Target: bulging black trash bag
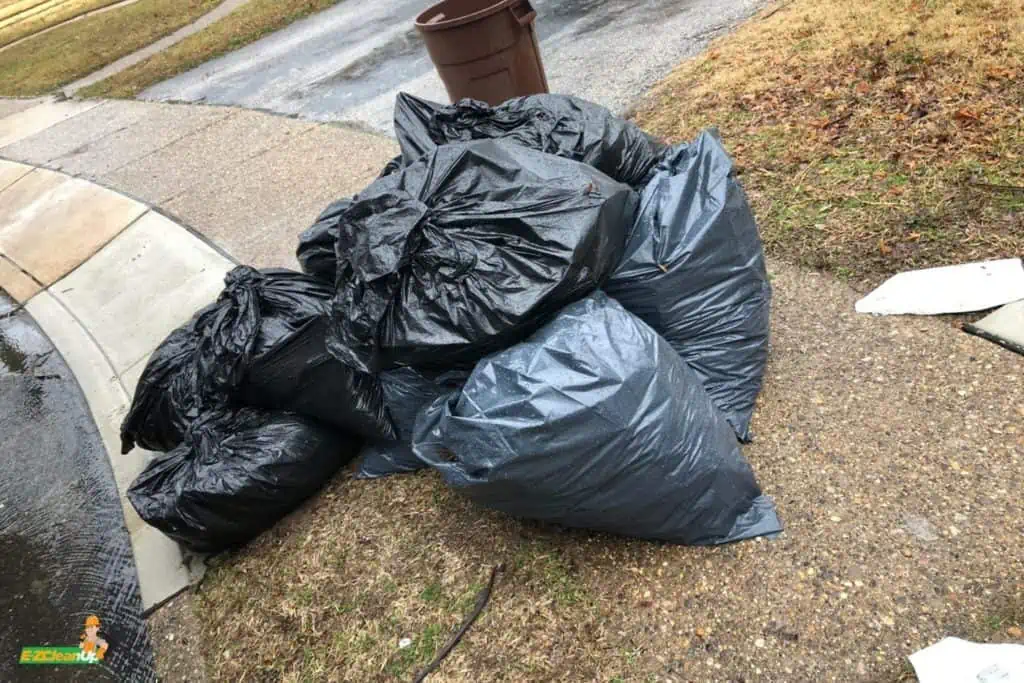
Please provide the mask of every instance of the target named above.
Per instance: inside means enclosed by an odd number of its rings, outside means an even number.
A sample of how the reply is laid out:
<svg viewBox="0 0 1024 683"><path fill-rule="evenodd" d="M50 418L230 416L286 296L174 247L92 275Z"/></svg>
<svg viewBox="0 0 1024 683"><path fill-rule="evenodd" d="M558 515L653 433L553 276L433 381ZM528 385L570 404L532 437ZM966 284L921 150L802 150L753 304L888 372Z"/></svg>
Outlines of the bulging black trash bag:
<svg viewBox="0 0 1024 683"><path fill-rule="evenodd" d="M355 371L334 358L326 349L327 318L334 287L310 276L283 269L258 270L240 265L227 274L225 288L214 305L196 319L195 326L200 335L197 359L199 376L212 392L220 392L243 404L296 412L361 436L394 438L394 430L385 408L379 382L371 375Z"/></svg>
<svg viewBox="0 0 1024 683"><path fill-rule="evenodd" d="M764 497L729 425L713 406L695 373L656 332L600 291L566 309L529 340L481 360L461 391L440 399L427 408L417 424L413 447L417 456L441 472L446 482L481 504L515 516L633 536L691 544L722 544L782 530L770 499Z"/></svg>
<svg viewBox="0 0 1024 683"><path fill-rule="evenodd" d="M749 424L768 358L771 291L756 222L742 189L732 174L733 164L714 131L704 131L693 144L679 145L669 154L643 192L640 210L620 264L603 289L659 332L696 371L716 406L723 412L741 440L750 440Z"/></svg>
<svg viewBox="0 0 1024 683"><path fill-rule="evenodd" d="M245 543L264 531L318 490L334 473L357 453L358 443L351 437L318 422L292 413L267 411L249 407L232 410L217 410L206 413L190 426L183 443L169 453L153 459L129 488L128 498L143 520L196 552L216 552Z"/></svg>
<svg viewBox="0 0 1024 683"><path fill-rule="evenodd" d="M333 285L336 278L336 267L335 244L338 232L338 218L351 204L351 198L344 198L331 203L320 215L312 226L300 234L296 256L303 272Z"/></svg>
<svg viewBox="0 0 1024 683"><path fill-rule="evenodd" d="M154 351L141 374L135 389L131 406L121 426L122 453L128 453L136 446L153 451L169 451L181 443L189 424L199 416L202 390L195 363L198 340L193 321L172 332Z"/></svg>
<svg viewBox="0 0 1024 683"><path fill-rule="evenodd" d="M404 165L410 164L440 144L481 139L500 139L593 166L618 181L638 187L643 185L666 148L634 124L619 118L602 106L568 95L543 94L514 98L494 107L473 99L464 99L454 105L442 105L401 92L396 99L394 123Z"/></svg>
<svg viewBox="0 0 1024 683"><path fill-rule="evenodd" d="M338 274L329 349L341 360L357 369L373 371L400 366L445 370L469 367L486 353L507 347L530 334L564 306L600 286L617 263L636 207L636 192L588 166L497 140L443 145L400 172L375 180L342 216L337 244Z"/></svg>
<svg viewBox="0 0 1024 683"><path fill-rule="evenodd" d="M415 456L412 450L412 440L416 421L421 411L439 397L461 387L469 372L457 371L445 373L436 377L429 377L411 368L398 368L380 373L379 378L383 391L385 404L395 427L397 439L372 439L367 441L362 452L357 478L368 479L415 471L427 466Z"/></svg>

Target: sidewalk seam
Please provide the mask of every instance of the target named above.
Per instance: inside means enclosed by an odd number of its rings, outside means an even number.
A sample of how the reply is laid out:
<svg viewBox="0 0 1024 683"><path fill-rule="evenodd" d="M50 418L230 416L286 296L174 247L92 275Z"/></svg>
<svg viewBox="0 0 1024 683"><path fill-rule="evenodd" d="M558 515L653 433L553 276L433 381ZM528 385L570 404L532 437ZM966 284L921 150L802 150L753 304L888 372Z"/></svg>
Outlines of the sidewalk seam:
<svg viewBox="0 0 1024 683"><path fill-rule="evenodd" d="M115 134L123 131L135 124L130 124L104 134L96 138L88 143L90 144L101 141ZM21 143L31 138L44 133L54 126L49 127L51 128L46 128L21 140L12 143L7 146L13 146ZM71 152L56 156L46 158L43 164L50 164L54 161L75 152L79 147ZM105 108L112 103L109 101L104 101L93 109L85 110L88 111ZM57 169L46 166L50 170L59 170ZM26 163L28 166L27 162L21 161L17 163ZM66 119L69 120L75 116ZM78 117L78 114L74 115ZM58 123L53 125L59 125ZM87 112L80 112L85 113Z"/></svg>
<svg viewBox="0 0 1024 683"><path fill-rule="evenodd" d="M58 297L50 293L52 298L82 330L89 340L98 351L111 370L112 376L117 380L118 386L125 392L129 405L133 396L133 392L128 392L112 360L97 339L85 324L73 310L63 301ZM43 290L32 297L37 296L48 290ZM88 396L85 401L88 403ZM85 395L84 389L82 394Z"/></svg>
<svg viewBox="0 0 1024 683"><path fill-rule="evenodd" d="M69 178L79 179L96 185L130 199L147 208L143 213L154 212L172 221L219 254L233 263L238 264L239 260L190 224L173 213L160 206L152 204L141 198L112 186L104 178L92 177L76 173L70 173L44 165L21 161L4 156L0 149L0 161L5 161L31 167L33 170L38 169L61 174ZM0 193L9 188L29 174L25 174L6 187L0 189Z"/></svg>
<svg viewBox="0 0 1024 683"><path fill-rule="evenodd" d="M6 259L27 275L35 282L44 286L40 291L48 291L80 268L83 264L87 263L90 259L112 242L126 230L151 211L149 207L143 203L140 203L146 208L140 215L129 222L107 241L99 245L95 252L76 265L70 270L62 275L50 285L45 285L28 271L9 254L4 252L0 252Z"/></svg>
<svg viewBox="0 0 1024 683"><path fill-rule="evenodd" d="M102 356L109 366L119 385L130 401L133 395L133 391L128 391L123 382L112 359L85 323L61 298L50 291L88 262L108 245L116 239L150 212L149 208L129 223L110 240L102 246L98 250L52 284L44 288L34 296L44 292L49 293L52 297L82 329L86 335ZM67 293L56 290L61 293Z"/></svg>
<svg viewBox="0 0 1024 683"><path fill-rule="evenodd" d="M4 192L12 187L31 173L31 170L3 186L0 186L0 193ZM20 164L28 167L34 170L34 166L2 157L0 157L0 160L9 161L12 163Z"/></svg>
<svg viewBox="0 0 1024 683"><path fill-rule="evenodd" d="M235 111L233 112L229 111L228 113L179 137L173 139L162 146L151 150L145 154L137 158L118 166L109 169L104 173L113 173L123 168L132 164L137 163L179 142L195 135L210 128L216 124L228 119L234 115L236 116L241 112Z"/></svg>

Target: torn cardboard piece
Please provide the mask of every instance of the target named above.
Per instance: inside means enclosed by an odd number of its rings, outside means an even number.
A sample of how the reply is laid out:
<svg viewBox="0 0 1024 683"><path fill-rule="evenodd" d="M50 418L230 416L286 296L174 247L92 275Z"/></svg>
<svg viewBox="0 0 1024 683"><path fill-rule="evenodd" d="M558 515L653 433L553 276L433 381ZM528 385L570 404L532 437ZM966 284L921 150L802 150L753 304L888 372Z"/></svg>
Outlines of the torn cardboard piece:
<svg viewBox="0 0 1024 683"><path fill-rule="evenodd" d="M986 310L1024 299L1024 267L1020 258L1012 258L903 272L892 277L855 304L856 312L882 315L932 315Z"/></svg>

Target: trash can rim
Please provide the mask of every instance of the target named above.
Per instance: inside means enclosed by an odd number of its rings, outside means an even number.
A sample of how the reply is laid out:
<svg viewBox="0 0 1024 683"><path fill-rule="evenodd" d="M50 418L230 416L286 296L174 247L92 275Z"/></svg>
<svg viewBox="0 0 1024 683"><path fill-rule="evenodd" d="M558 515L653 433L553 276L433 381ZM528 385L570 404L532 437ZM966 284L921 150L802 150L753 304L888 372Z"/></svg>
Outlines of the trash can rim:
<svg viewBox="0 0 1024 683"><path fill-rule="evenodd" d="M442 31L474 22L525 1L523 0L499 0L491 5L471 13L432 23L428 23L448 1L443 0L428 8L417 16L415 20L416 28L421 31Z"/></svg>

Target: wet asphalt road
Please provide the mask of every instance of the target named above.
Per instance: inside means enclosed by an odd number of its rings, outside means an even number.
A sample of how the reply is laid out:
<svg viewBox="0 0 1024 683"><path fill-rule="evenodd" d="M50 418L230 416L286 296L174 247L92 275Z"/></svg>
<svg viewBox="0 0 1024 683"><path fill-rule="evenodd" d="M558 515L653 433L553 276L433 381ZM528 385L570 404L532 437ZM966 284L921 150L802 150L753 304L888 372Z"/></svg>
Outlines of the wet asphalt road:
<svg viewBox="0 0 1024 683"><path fill-rule="evenodd" d="M415 16L431 4L428 0L343 0L338 5L228 55L144 91L142 98L234 105L325 121L352 121L390 132L394 95L401 90L441 102L448 99L413 25ZM681 60L701 50L710 38L751 14L764 0L533 0L541 49L551 91L579 95L621 112Z"/></svg>
<svg viewBox="0 0 1024 683"><path fill-rule="evenodd" d="M26 313L13 311L13 303L0 291L0 432L3 448L0 471L0 681L61 681L154 680L153 659L145 626L132 553L107 455L80 390L66 363ZM18 661L22 645L78 646L86 615L97 614L102 622L100 635L110 644L104 663L93 666L21 666Z"/></svg>

